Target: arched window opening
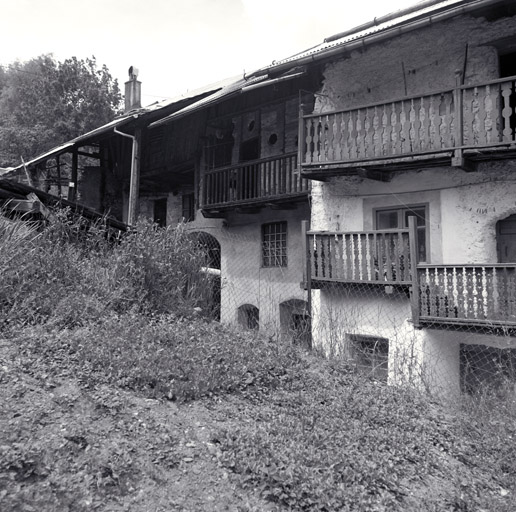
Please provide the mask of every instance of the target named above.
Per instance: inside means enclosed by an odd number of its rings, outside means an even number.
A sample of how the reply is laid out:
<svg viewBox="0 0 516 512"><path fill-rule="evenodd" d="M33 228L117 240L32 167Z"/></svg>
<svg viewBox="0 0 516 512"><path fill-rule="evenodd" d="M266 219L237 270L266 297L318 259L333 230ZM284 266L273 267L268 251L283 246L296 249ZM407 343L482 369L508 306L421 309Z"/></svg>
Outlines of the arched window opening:
<svg viewBox="0 0 516 512"><path fill-rule="evenodd" d="M248 330L259 330L259 310L256 306L249 304L244 304L238 308L238 321L239 325Z"/></svg>

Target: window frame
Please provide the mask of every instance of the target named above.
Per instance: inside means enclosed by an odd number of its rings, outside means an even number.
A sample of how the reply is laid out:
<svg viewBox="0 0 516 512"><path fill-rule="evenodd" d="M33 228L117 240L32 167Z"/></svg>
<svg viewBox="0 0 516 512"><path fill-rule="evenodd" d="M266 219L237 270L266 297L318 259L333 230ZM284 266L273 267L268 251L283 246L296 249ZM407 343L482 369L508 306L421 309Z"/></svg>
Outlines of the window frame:
<svg viewBox="0 0 516 512"><path fill-rule="evenodd" d="M424 208L425 214L425 250L426 256L424 260L420 259L417 263L424 263L428 264L431 263L430 252L429 208L429 207L429 203L419 203L403 205L379 207L373 208L373 229L376 231L389 231L389 229L378 229L378 213L388 211L397 211L398 215L398 225L400 225L400 219L402 227L392 228L393 229L407 229L408 225L404 228L404 213L408 210L420 209Z"/></svg>
<svg viewBox="0 0 516 512"><path fill-rule="evenodd" d="M273 221L275 222L265 223L261 225L261 268L283 268L288 267L288 221ZM266 230L273 226L277 226L282 229L273 233L266 233ZM273 237L284 237L284 239L275 239L266 241L266 236ZM279 249L275 246L279 243L281 244L279 258L276 252ZM271 249L271 243L273 243L275 247ZM269 254L265 254L267 250L269 250Z"/></svg>

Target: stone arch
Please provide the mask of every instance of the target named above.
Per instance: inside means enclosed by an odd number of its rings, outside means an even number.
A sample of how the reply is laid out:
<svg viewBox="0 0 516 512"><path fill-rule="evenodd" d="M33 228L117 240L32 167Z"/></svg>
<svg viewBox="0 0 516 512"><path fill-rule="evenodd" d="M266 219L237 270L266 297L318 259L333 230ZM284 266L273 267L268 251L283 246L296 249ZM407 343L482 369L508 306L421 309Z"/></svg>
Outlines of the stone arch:
<svg viewBox="0 0 516 512"><path fill-rule="evenodd" d="M210 300L209 308L210 308L211 317L220 321L221 299L221 246L218 240L211 234L201 231L195 231L190 234L197 242L205 254L206 262L204 266L204 270L210 278L211 290L209 294Z"/></svg>
<svg viewBox="0 0 516 512"><path fill-rule="evenodd" d="M244 304L239 306L237 310L237 316L238 324L242 327L249 330L259 330L259 309L255 306L251 304Z"/></svg>
<svg viewBox="0 0 516 512"><path fill-rule="evenodd" d="M289 339L294 343L308 347L311 347L311 326L310 317L308 309L308 304L305 300L295 298L282 302L279 307L280 311L280 324L281 334L284 339Z"/></svg>

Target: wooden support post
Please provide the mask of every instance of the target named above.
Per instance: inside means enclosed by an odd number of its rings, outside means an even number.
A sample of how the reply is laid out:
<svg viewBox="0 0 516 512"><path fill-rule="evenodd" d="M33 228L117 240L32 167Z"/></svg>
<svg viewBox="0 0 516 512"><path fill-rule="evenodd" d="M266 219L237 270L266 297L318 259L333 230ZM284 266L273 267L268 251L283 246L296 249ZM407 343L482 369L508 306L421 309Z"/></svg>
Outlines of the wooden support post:
<svg viewBox="0 0 516 512"><path fill-rule="evenodd" d="M309 341L310 349L312 346L312 313L311 280L311 269L310 250L308 240L309 221L303 220L301 224L301 233L302 249L304 256L303 277L303 283L307 293L307 313L309 320L309 330L310 336Z"/></svg>
<svg viewBox="0 0 516 512"><path fill-rule="evenodd" d="M419 286L419 282L417 268L418 261L417 240L417 235L416 216L408 216L409 232L409 240L410 262L410 271L412 284L410 293L411 301L412 319L414 327L420 327L420 309Z"/></svg>
<svg viewBox="0 0 516 512"><path fill-rule="evenodd" d="M78 172L78 153L77 148L73 148L72 161L71 178L69 183L68 194L68 200L73 201L77 199Z"/></svg>
<svg viewBox="0 0 516 512"><path fill-rule="evenodd" d="M60 155L55 156L56 164L57 185L58 196L61 197L62 195L62 189L61 178L62 180L61 172L60 159Z"/></svg>
<svg viewBox="0 0 516 512"><path fill-rule="evenodd" d="M455 117L455 146L459 148L454 150L454 155L452 159L452 166L458 167L462 167L464 163L463 152L462 148L463 144L463 91L461 87L462 83L461 77L462 73L460 70L455 70L456 84L453 94Z"/></svg>
<svg viewBox="0 0 516 512"><path fill-rule="evenodd" d="M298 137L298 151L297 172L300 181L302 178L301 173L304 154L305 136L304 111L304 104L300 102L299 106Z"/></svg>

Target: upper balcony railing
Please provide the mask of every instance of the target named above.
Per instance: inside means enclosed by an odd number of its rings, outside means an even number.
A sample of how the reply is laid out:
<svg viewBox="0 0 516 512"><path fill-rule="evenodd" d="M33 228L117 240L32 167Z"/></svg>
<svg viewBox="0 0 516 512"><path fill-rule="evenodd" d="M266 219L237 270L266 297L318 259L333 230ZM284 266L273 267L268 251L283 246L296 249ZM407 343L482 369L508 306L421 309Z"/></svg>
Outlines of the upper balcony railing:
<svg viewBox="0 0 516 512"><path fill-rule="evenodd" d="M250 204L272 201L288 197L307 193L310 187L310 183L307 179L301 178L297 168L297 153L292 153L284 155L242 163L232 166L204 172L203 183L203 208L227 206L227 205Z"/></svg>
<svg viewBox="0 0 516 512"><path fill-rule="evenodd" d="M415 156L432 158L441 155L462 156L462 152L471 149L492 148L516 143L516 76L473 86L462 86L429 94L410 97L372 105L319 114L303 115L300 120L300 155L302 167L307 169L346 166L374 161L397 160Z"/></svg>

